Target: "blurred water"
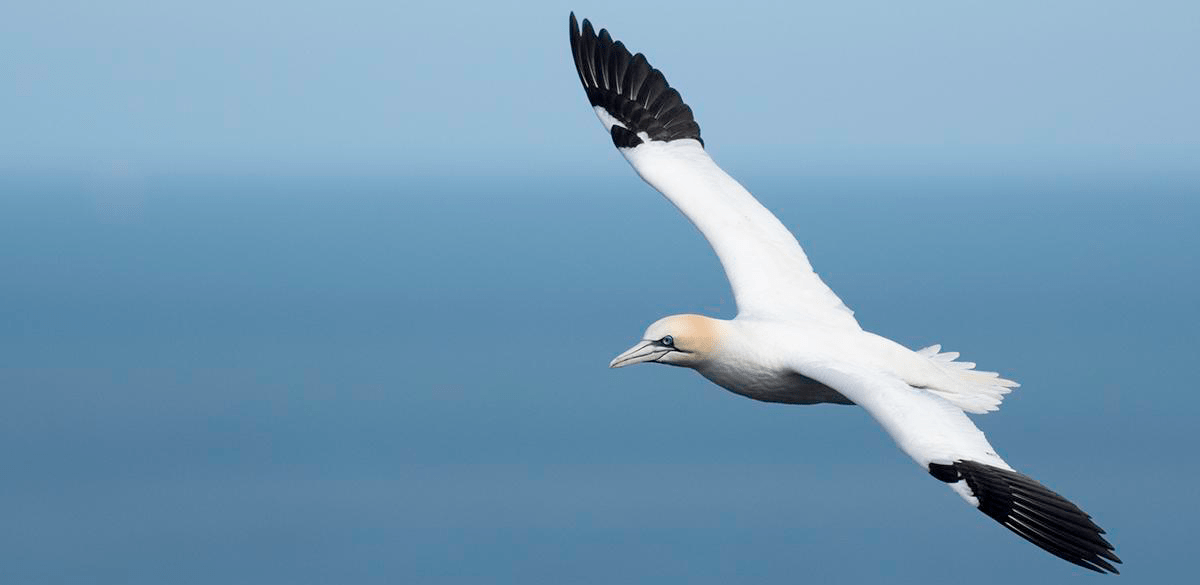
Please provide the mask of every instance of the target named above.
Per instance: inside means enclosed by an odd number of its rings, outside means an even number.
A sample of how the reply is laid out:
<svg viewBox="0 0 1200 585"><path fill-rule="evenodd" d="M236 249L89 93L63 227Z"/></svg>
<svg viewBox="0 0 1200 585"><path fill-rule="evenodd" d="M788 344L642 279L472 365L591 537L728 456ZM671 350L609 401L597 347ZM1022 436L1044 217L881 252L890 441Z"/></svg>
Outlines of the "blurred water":
<svg viewBox="0 0 1200 585"><path fill-rule="evenodd" d="M701 237L667 204L634 178L390 178L139 176L115 172L103 176L10 176L0 180L0 449L5 464L0 562L5 583L579 583L772 581L951 581L1056 583L1081 571L1037 550L970 509L907 460L863 412L851 407L765 405L730 395L688 371L650 366L610 372L605 364L661 315L689 311L731 317L735 310L720 267ZM1200 479L1193 452L1196 397L1191 376L1198 340L1200 182L1174 177L1082 181L1064 177L824 177L784 180L750 176L743 181L799 235L815 266L868 328L913 347L937 343L1023 383L1000 412L976 419L1011 463L1075 500L1108 529L1133 581L1154 582L1183 576L1197 510L1188 487Z"/></svg>

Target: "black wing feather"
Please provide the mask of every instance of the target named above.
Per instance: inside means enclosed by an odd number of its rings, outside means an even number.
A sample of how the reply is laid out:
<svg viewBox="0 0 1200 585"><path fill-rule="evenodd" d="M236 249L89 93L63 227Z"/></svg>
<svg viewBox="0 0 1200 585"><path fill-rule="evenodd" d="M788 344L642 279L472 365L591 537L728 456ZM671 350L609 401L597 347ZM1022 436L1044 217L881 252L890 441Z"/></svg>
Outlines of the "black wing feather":
<svg viewBox="0 0 1200 585"><path fill-rule="evenodd" d="M937 479L949 483L965 480L969 489L978 501L980 510L1016 534L1060 558L1093 571L1119 573L1112 563L1121 563L1110 543L1102 537L1105 531L1095 524L1088 515L1071 502L1032 479L1019 473L972 461L959 461L949 464L930 463L929 472Z"/></svg>
<svg viewBox="0 0 1200 585"><path fill-rule="evenodd" d="M637 53L633 58L629 66L629 82L626 93L632 101L629 103L639 103L640 96L639 94L645 81L649 75L650 68L643 54Z"/></svg>
<svg viewBox="0 0 1200 585"><path fill-rule="evenodd" d="M570 43L577 72L592 105L601 107L626 127L613 126L612 132L613 142L619 147L633 147L643 142L638 133L645 132L651 140L669 141L688 138L697 140L703 145L699 125L695 122L691 108L686 105L677 91L670 87L662 73L650 66L642 54L631 55L623 43L614 41L606 29L601 29L598 36L588 19L584 19L581 31L573 12L570 16Z"/></svg>
<svg viewBox="0 0 1200 585"><path fill-rule="evenodd" d="M621 94L625 93L627 86L625 78L632 59L626 57L630 54L621 41L617 41L614 45L613 49L615 58L613 60L613 71L615 82L615 86L617 93Z"/></svg>
<svg viewBox="0 0 1200 585"><path fill-rule="evenodd" d="M599 72L598 87L607 91L613 91L613 85L610 78L610 71L612 47L612 39L607 30L602 29L598 35L597 44L597 57L596 66Z"/></svg>

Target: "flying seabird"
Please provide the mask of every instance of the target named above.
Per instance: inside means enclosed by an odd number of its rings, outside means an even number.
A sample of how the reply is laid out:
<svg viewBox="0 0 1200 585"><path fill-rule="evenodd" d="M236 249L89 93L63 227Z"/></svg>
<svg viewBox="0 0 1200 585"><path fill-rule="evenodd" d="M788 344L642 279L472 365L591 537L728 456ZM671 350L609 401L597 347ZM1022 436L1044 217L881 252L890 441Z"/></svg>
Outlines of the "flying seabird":
<svg viewBox="0 0 1200 585"><path fill-rule="evenodd" d="M638 343L611 361L613 369L647 361L690 368L721 387L755 400L796 404L856 404L866 409L913 460L969 503L1016 534L1060 558L1093 571L1118 573L1113 563L1121 563L1101 529L1075 504L1007 465L965 413L996 411L1004 395L1019 384L982 370L935 345L916 351L862 329L853 314L813 270L798 242L782 223L708 156L691 109L641 53L634 54L602 28L597 34L585 18L581 32L573 12L570 17L570 43L576 69L590 103L614 144L642 178L660 192L694 224L713 247L731 283L738 311L731 321L696 315L672 315L651 323Z"/></svg>

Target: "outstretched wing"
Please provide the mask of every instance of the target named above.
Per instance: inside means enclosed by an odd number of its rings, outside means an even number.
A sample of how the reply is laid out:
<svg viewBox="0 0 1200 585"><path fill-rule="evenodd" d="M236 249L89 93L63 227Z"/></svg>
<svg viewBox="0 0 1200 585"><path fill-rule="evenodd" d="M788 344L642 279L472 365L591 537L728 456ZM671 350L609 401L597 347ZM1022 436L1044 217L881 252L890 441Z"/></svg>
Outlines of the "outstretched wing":
<svg viewBox="0 0 1200 585"><path fill-rule="evenodd" d="M632 56L620 41L614 42L606 29L597 34L585 18L581 33L573 13L570 18L570 42L577 70L590 102L614 143L644 180L662 193L700 230L717 254L729 278L740 314L785 319L808 319L835 326L860 328L852 313L815 273L800 245L779 220L707 155L691 110L658 70L651 67L641 53Z"/></svg>
<svg viewBox="0 0 1200 585"><path fill-rule="evenodd" d="M984 435L960 409L944 399L927 391L911 387L899 379L843 364L824 362L796 364L796 372L828 385L867 410L893 438L900 448L937 479L946 483L969 503L1016 534L1060 558L1093 571L1118 573L1112 563L1120 563L1111 544L1103 538L1104 531L1076 505L1032 479L1015 471L998 456Z"/></svg>

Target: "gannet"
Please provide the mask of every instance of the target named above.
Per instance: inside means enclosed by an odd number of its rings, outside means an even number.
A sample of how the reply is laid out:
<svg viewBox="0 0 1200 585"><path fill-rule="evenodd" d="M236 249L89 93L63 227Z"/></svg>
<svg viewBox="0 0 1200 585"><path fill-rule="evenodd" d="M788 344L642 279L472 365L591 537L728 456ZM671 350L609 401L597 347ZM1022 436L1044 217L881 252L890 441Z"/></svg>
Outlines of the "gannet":
<svg viewBox="0 0 1200 585"><path fill-rule="evenodd" d="M610 367L617 368L640 363L657 363L690 368L724 389L760 401L796 404L836 403L862 406L886 430L905 454L969 503L1016 534L1060 558L1093 571L1118 573L1112 563L1121 563L1101 529L1075 504L1014 469L1000 457L965 412L979 414L997 410L1004 395L1019 384L983 370L936 345L915 351L862 329L852 313L815 272L798 242L782 223L708 156L691 108L640 52L634 55L602 28L598 35L585 18L581 32L573 12L570 17L570 44L576 69L589 101L615 146L639 175L678 208L706 238L718 256L732 286L738 313L731 321L690 314L665 317L648 326L638 343L612 360Z"/></svg>

